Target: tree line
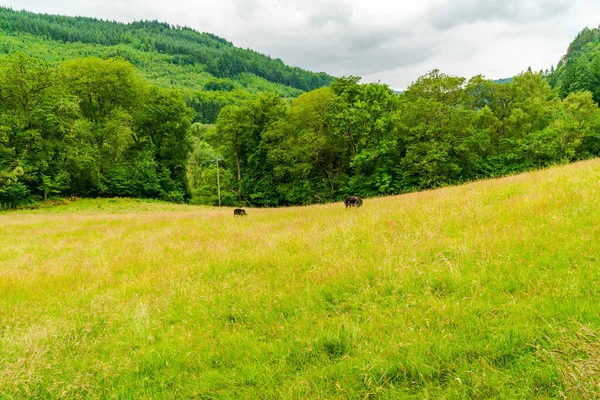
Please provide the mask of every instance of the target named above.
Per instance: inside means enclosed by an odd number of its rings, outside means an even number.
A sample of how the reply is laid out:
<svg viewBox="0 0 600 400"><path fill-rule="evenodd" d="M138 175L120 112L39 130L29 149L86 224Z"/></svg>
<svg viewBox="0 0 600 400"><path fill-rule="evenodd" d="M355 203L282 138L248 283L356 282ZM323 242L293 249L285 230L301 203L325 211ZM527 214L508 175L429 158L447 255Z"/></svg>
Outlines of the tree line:
<svg viewBox="0 0 600 400"><path fill-rule="evenodd" d="M131 64L121 59L102 60L97 58L71 60L54 67L42 60L21 54L0 58L0 204L12 206L55 195L106 196L122 196L163 199L173 201L185 201L190 198L185 167L191 150L190 128L194 113L186 104L180 91L157 87L140 78Z"/></svg>
<svg viewBox="0 0 600 400"><path fill-rule="evenodd" d="M329 87L316 89L291 100L274 91L253 94L236 89L230 80L213 78L200 91L188 92L156 85L143 78L128 61L121 58L104 59L93 57L53 62L15 52L0 59L0 207L12 206L56 195L123 196L218 204L216 160L219 161L223 205L281 206L320 203L339 200L349 194L369 197L402 193L519 172L600 155L600 116L594 90L595 66L599 35L596 29L581 33L569 48L571 56L549 73L526 72L501 85L479 76L469 79L447 75L435 70L417 79L407 90L398 95L382 83L361 84L358 77L344 77L334 80ZM580 75L571 72L575 65L588 65Z"/></svg>
<svg viewBox="0 0 600 400"><path fill-rule="evenodd" d="M201 66L204 71L218 78L226 78L234 80L239 74L250 73L271 82L306 91L329 85L334 78L325 73L315 73L296 67L287 66L279 59L274 59L249 49L238 48L226 40L210 33L200 33L188 27L174 26L156 21L139 21L127 24L82 17L69 17L34 13L23 11L17 11L4 7L0 7L0 30L10 34L30 34L50 40L66 43L80 43L105 46L123 45L131 49L146 52L155 52L169 56L169 62L179 66Z"/></svg>
<svg viewBox="0 0 600 400"><path fill-rule="evenodd" d="M570 93L578 91L589 91L596 102L600 104L600 29L584 28L577 36L569 46L566 55L558 62L556 70L552 67L547 76L548 80L552 87L556 89L560 97L565 98Z"/></svg>
<svg viewBox="0 0 600 400"><path fill-rule="evenodd" d="M481 178L499 176L600 155L600 113L590 91L574 91L562 98L540 73L525 72L508 83L498 84L479 76L468 80L435 70L415 81L403 94L397 95L388 86L378 83L361 84L358 77L339 78L328 87L303 94L289 104L274 94L260 94L240 105L226 106L220 113L215 126L194 126L194 147L188 168L194 202L216 204L216 173L214 160L221 159L221 181L224 204L249 204L255 206L280 206L319 203L339 200L350 194L366 197L395 194L453 184Z"/></svg>
<svg viewBox="0 0 600 400"><path fill-rule="evenodd" d="M66 60L95 56L102 59L121 58L130 62L143 77L153 84L166 88L176 88L182 91L187 105L195 109L194 122L214 123L223 106L239 103L253 94L264 92L275 92L285 97L294 98L303 93L303 89L289 86L290 82L282 83L268 80L258 75L258 71L251 68L240 68L240 61L228 58L232 65L226 69L236 73L224 74L208 67L218 65L221 52L235 49L232 44L211 34L201 34L188 28L176 27L154 21L143 21L126 24L97 20L89 18L75 18L19 12L0 7L0 55L22 53L41 58L53 66L57 66ZM332 77L292 68L278 62L272 65L267 62L269 58L248 50L237 49L244 58L251 52L256 59L266 61L261 67L269 69L276 66L297 76L312 82L319 87L331 83ZM178 53L177 46L165 48L159 43L178 40L192 47L210 48L211 53L194 62L182 61L186 56ZM309 89L314 86L295 85ZM324 80L317 76L325 76Z"/></svg>

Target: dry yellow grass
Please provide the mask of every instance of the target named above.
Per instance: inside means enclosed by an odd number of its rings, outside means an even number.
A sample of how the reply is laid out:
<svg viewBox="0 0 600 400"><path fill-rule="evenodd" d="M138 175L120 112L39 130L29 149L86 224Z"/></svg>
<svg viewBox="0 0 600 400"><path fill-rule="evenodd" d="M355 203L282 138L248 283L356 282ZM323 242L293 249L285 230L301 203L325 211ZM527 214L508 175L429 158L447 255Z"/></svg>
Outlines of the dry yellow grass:
<svg viewBox="0 0 600 400"><path fill-rule="evenodd" d="M191 398L460 398L589 396L598 387L588 384L580 394L568 377L577 352L559 353L579 337L582 327L596 335L599 331L600 237L600 161L595 160L543 171L414 194L365 200L363 208L345 210L342 203L280 209L249 209L247 218L233 218L233 210L121 200L85 200L44 210L0 213L0 398Z"/></svg>

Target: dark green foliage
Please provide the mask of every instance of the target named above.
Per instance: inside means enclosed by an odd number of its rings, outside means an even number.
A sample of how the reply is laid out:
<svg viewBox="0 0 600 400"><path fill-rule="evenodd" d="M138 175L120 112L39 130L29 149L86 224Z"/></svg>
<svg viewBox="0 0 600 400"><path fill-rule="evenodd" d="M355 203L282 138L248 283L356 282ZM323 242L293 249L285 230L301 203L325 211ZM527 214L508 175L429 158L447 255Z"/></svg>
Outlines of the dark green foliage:
<svg viewBox="0 0 600 400"><path fill-rule="evenodd" d="M600 29L592 29L586 28L579 33L575 39L569 46L567 52L560 61L556 69L552 68L549 72L547 78L551 85L557 89L560 96L564 99L568 94L579 91L590 91L596 103L600 103Z"/></svg>
<svg viewBox="0 0 600 400"><path fill-rule="evenodd" d="M600 36L600 31L597 29L590 29L585 27L570 44L564 59L568 59L577 52L581 50L586 44L591 43L597 41Z"/></svg>
<svg viewBox="0 0 600 400"><path fill-rule="evenodd" d="M240 90L235 90L226 92L220 91L199 92L191 93L186 96L186 102L189 107L193 108L195 112L194 121L204 124L214 124L216 121L220 112L225 106L239 104L243 103L251 97L250 93Z"/></svg>
<svg viewBox="0 0 600 400"><path fill-rule="evenodd" d="M8 170L0 171L0 210L9 208L13 208L28 201L30 193L26 186L21 182L19 182L19 177L23 175L23 171L22 168L16 168L11 171Z"/></svg>
<svg viewBox="0 0 600 400"><path fill-rule="evenodd" d="M337 201L348 195L371 197L443 186L491 176L497 176L600 155L600 116L596 102L600 97L600 56L596 57L597 30L584 31L569 50L570 56L551 73L526 72L501 85L478 76L468 80L434 71L420 78L400 95L380 83L361 84L358 76L335 79L330 86L301 94L302 90L330 83L314 74L305 74L253 52L234 48L231 44L214 36L155 22L143 22L126 25L82 18L43 16L0 8L0 28L20 36L8 36L0 51L12 53L0 60L0 203L14 205L29 201L30 196L44 197L75 193L85 196L132 196L218 205L217 179L221 188L221 205L279 206ZM30 53L41 53L42 59L13 51L13 46L25 46ZM102 57L74 58L76 54L89 51ZM149 84L134 67L141 68L156 86ZM187 85L185 92L170 88ZM291 102L284 96L300 96ZM168 61L169 69L156 60ZM300 83L292 85L290 75ZM120 57L107 58L109 52Z"/></svg>
<svg viewBox="0 0 600 400"><path fill-rule="evenodd" d="M212 80L205 84L205 90L210 91L230 91L234 90L235 86L231 80L218 79L214 79L216 80Z"/></svg>
<svg viewBox="0 0 600 400"><path fill-rule="evenodd" d="M502 78L494 80L492 81L495 83L500 84L509 83L513 81L513 78L511 77L509 78Z"/></svg>
<svg viewBox="0 0 600 400"><path fill-rule="evenodd" d="M0 7L0 54L22 53L41 58L52 66L57 66L63 61L93 56L103 59L120 58L129 61L140 74L156 85L167 88L177 88L182 90L187 104L196 111L194 122L215 123L221 109L226 105L239 104L248 98L250 93L275 92L284 97L296 97L304 91L328 85L334 77L321 73L317 74L283 64L280 60L275 60L250 50L238 49L225 40L208 33L200 33L188 28L150 21L144 21L125 24L88 18L77 18L37 14Z"/></svg>
<svg viewBox="0 0 600 400"><path fill-rule="evenodd" d="M138 76L131 64L119 59L102 60L95 58L73 60L55 68L40 59L18 54L0 58L0 192L0 203L15 206L28 201L30 194L46 198L53 195L112 196L124 196L158 198L174 201L184 201L190 198L187 184L186 165L191 148L190 129L193 113L186 105L180 92L152 86Z"/></svg>
<svg viewBox="0 0 600 400"><path fill-rule="evenodd" d="M303 94L288 107L275 95L260 95L240 105L225 107L219 116L215 129L197 137L195 153L224 158L221 164L221 183L227 193L237 194L237 202L260 206L275 206L335 201L349 194L370 197L438 187L486 177L504 175L600 155L600 113L590 92L574 92L562 100L557 98L542 75L526 72L501 85L477 76L467 82L464 78L449 76L435 70L419 79L399 96L383 84L360 84L357 77L340 78L326 88ZM194 190L211 203L216 205L216 199L206 195L216 188L214 163L196 164L193 174L205 177Z"/></svg>
<svg viewBox="0 0 600 400"><path fill-rule="evenodd" d="M132 62L142 69L147 71L153 66L146 66L142 60L134 60L139 51L164 55L169 63L190 70L200 70L211 74L215 77L224 79L218 81L210 80L207 90L231 90L231 84L226 78L232 79L241 74L250 73L267 81L306 91L329 85L334 78L324 73L315 73L286 65L279 59L274 59L251 50L237 48L231 43L210 33L200 33L186 27L174 26L156 21L140 21L127 24L80 17L67 17L54 15L38 14L22 11L14 11L8 8L0 7L0 30L8 34L29 34L59 43L72 44L78 43L111 48L117 53L105 55L109 57L120 56ZM88 51L95 48L88 46Z"/></svg>

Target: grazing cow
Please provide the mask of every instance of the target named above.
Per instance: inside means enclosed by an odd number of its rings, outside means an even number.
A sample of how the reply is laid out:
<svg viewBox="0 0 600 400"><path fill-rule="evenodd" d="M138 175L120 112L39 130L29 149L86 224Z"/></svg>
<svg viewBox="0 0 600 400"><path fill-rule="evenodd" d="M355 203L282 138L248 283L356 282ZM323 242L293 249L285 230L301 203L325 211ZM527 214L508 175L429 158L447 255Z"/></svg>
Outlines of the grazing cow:
<svg viewBox="0 0 600 400"><path fill-rule="evenodd" d="M234 217L237 216L247 216L247 214L245 210L243 209L238 208L234 209Z"/></svg>
<svg viewBox="0 0 600 400"><path fill-rule="evenodd" d="M363 202L362 198L358 196L348 196L344 199L344 203L346 207L346 208L351 207L358 207L362 206Z"/></svg>

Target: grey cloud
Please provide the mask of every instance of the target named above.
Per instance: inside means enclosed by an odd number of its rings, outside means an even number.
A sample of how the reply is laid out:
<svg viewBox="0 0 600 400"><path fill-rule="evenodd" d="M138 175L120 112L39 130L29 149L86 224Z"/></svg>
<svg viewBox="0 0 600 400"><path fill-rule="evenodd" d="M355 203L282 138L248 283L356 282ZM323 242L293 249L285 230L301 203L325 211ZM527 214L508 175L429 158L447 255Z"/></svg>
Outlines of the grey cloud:
<svg viewBox="0 0 600 400"><path fill-rule="evenodd" d="M346 2L331 2L327 3L325 9L313 9L310 14L309 21L310 25L314 28L319 28L331 23L340 24L338 25L346 26L350 24L353 13L351 5Z"/></svg>
<svg viewBox="0 0 600 400"><path fill-rule="evenodd" d="M337 57L331 57L325 62L331 70L341 71L340 75L370 75L397 68L406 67L417 64L433 57L439 53L439 48L432 47L421 48L413 46L408 46L402 43L389 43L376 48L367 49L359 53L343 54L338 54Z"/></svg>
<svg viewBox="0 0 600 400"><path fill-rule="evenodd" d="M434 56L440 52L435 36L431 35L416 36L412 33L399 30L395 32L388 30L375 28L361 27L350 24L345 28L332 32L328 32L327 36L321 36L317 33L301 38L294 38L290 37L286 40L270 41L266 36L263 43L271 54L276 54L288 63L312 70L323 71L336 75L362 75L371 74L404 66L413 65ZM289 43L294 43L294 46L288 46Z"/></svg>
<svg viewBox="0 0 600 400"><path fill-rule="evenodd" d="M434 68L456 75L469 76L480 73L494 77L511 76L531 64L534 69L545 68L560 58L571 40L585 26L596 26L600 20L600 5L597 0L433 0L267 0L172 0L168 2L157 0L1 0L6 6L33 11L114 19L124 22L143 19L155 19L217 34L243 48L247 47L282 60L286 63L315 71L324 71L334 75L367 75L369 80L381 80L401 89L419 76Z"/></svg>
<svg viewBox="0 0 600 400"><path fill-rule="evenodd" d="M304 1L296 0L292 1L272 0L235 0L232 2L235 15L243 21L250 23L260 20L263 26L268 26L278 22L282 19L293 17L294 20L305 23L307 28L321 28L331 23L343 26L348 25L353 15L353 10L352 6L348 0L308 0ZM268 21L269 17L274 17L275 21Z"/></svg>
<svg viewBox="0 0 600 400"><path fill-rule="evenodd" d="M401 44L406 47L408 42L417 42L420 40L414 34L409 31L402 29L383 29L368 27L352 26L341 39L341 40L347 43L349 50L353 51L368 51L392 44Z"/></svg>
<svg viewBox="0 0 600 400"><path fill-rule="evenodd" d="M257 17L262 13L264 9L264 5L262 1L244 0L237 0L233 2L233 7L235 11L237 17L243 20L248 20L253 19Z"/></svg>
<svg viewBox="0 0 600 400"><path fill-rule="evenodd" d="M264 9L265 2L249 2L249 0L237 0L235 7L238 15L242 11L250 15L256 15L261 8L263 13L270 12L272 16L278 12L287 11L276 24L267 24L261 18L251 22L244 21L243 37L239 36L240 40L234 38L234 44L249 48L280 58L287 63L311 70L324 71L336 75L359 75L373 73L419 62L439 53L433 31L416 33L414 29L396 24L379 24L355 13L355 8L349 0L321 0L271 1L269 10Z"/></svg>
<svg viewBox="0 0 600 400"><path fill-rule="evenodd" d="M503 1L493 0L445 0L431 5L425 19L431 21L434 27L440 30L447 30L461 25L479 22L488 22L503 21L511 23L535 23L561 14L573 6L574 2L570 0L549 0L545 1L525 0L507 0Z"/></svg>

